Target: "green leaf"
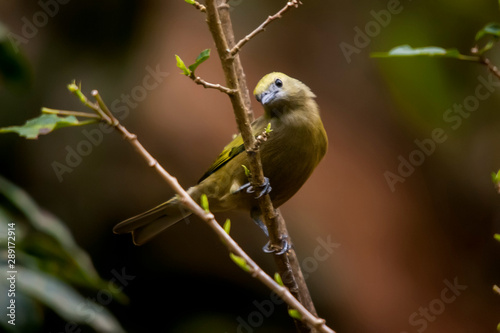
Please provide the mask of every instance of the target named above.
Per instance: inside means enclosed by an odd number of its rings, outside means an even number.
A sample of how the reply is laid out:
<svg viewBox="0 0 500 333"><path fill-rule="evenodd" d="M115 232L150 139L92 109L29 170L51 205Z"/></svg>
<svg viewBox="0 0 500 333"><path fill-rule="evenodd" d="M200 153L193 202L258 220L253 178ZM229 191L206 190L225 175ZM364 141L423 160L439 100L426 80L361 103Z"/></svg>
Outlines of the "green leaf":
<svg viewBox="0 0 500 333"><path fill-rule="evenodd" d="M290 316L291 317L298 320L302 320L302 316L301 315L298 311L299 310L293 309L289 309L288 312Z"/></svg>
<svg viewBox="0 0 500 333"><path fill-rule="evenodd" d="M266 133L269 133L273 131L271 128L271 123L268 123L268 124L265 130Z"/></svg>
<svg viewBox="0 0 500 333"><path fill-rule="evenodd" d="M223 227L226 233L229 234L230 234L231 223L230 219L226 219L226 220Z"/></svg>
<svg viewBox="0 0 500 333"><path fill-rule="evenodd" d="M279 273L277 271L274 275L274 278L277 283L281 286L284 286L282 279Z"/></svg>
<svg viewBox="0 0 500 333"><path fill-rule="evenodd" d="M497 173L493 172L491 175L493 184L494 184L500 194L500 169Z"/></svg>
<svg viewBox="0 0 500 333"><path fill-rule="evenodd" d="M16 283L20 290L50 307L63 318L68 321L73 321L77 323L89 325L99 332L126 332L117 320L107 309L91 300L78 294L76 290L54 277L40 272L24 268L18 268L17 278ZM7 270L7 266L1 266L3 271Z"/></svg>
<svg viewBox="0 0 500 333"><path fill-rule="evenodd" d="M188 67L191 72L194 72L197 67L202 63L208 59L210 55L210 49L205 49L200 53L193 64Z"/></svg>
<svg viewBox="0 0 500 333"><path fill-rule="evenodd" d="M37 265L47 273L53 274L68 282L96 289L103 288L109 285L108 282L100 278L92 263L90 256L81 248L79 247L67 226L55 216L39 207L37 203L22 189L16 186L0 176L0 198L4 197L14 207L26 217L30 224L37 232L29 232L30 238L20 245L32 255L38 258ZM126 303L128 299L124 293L117 289L112 289L113 296L122 303ZM50 265L54 263L57 265Z"/></svg>
<svg viewBox="0 0 500 333"><path fill-rule="evenodd" d="M500 34L500 24L495 22L496 23L490 23L486 25L480 30L476 33L475 40L478 41L484 37L490 37L490 40L481 48L479 48L479 46L474 47L476 48L476 53L478 54L482 54L487 51L491 49L499 40Z"/></svg>
<svg viewBox="0 0 500 333"><path fill-rule="evenodd" d="M80 121L74 116L60 117L54 114L43 114L38 117L27 121L23 126L13 126L2 128L0 128L0 133L6 133L11 132L18 133L19 135L28 139L37 139L39 135L44 135L60 128L72 126L80 126L97 122L97 120Z"/></svg>
<svg viewBox="0 0 500 333"><path fill-rule="evenodd" d="M461 60L474 61L479 61L479 57L460 54L460 52L456 49L446 49L439 47L435 47L431 46L429 47L413 48L409 45L403 45L392 48L389 52L376 52L371 54L372 57L406 57L425 56L429 56L444 57L453 58Z"/></svg>
<svg viewBox="0 0 500 333"><path fill-rule="evenodd" d="M206 195L207 194L202 194L200 200L200 204L203 209L208 213L210 212L209 207L208 199Z"/></svg>
<svg viewBox="0 0 500 333"><path fill-rule="evenodd" d="M185 0L186 3L191 4L195 4L195 1L193 0Z"/></svg>
<svg viewBox="0 0 500 333"><path fill-rule="evenodd" d="M246 177L248 178L252 177L251 176L250 170L244 165L241 166L243 167Z"/></svg>
<svg viewBox="0 0 500 333"><path fill-rule="evenodd" d="M500 242L500 234L494 234L494 239Z"/></svg>
<svg viewBox="0 0 500 333"><path fill-rule="evenodd" d="M177 67L178 67L182 70L182 74L187 75L185 76L190 76L191 72L186 66L182 60L178 55L175 55L177 63Z"/></svg>
<svg viewBox="0 0 500 333"><path fill-rule="evenodd" d="M486 25L480 30L476 33L475 40L477 41L483 37L488 35L496 38L500 37L500 24L495 22L494 23L490 23Z"/></svg>
<svg viewBox="0 0 500 333"><path fill-rule="evenodd" d="M492 180L495 185L499 183L500 181L500 170L496 173L494 172L491 174Z"/></svg>
<svg viewBox="0 0 500 333"><path fill-rule="evenodd" d="M250 272L250 266L246 263L245 259L239 256L238 256L231 252L229 255L233 262L234 262L242 269L247 272Z"/></svg>

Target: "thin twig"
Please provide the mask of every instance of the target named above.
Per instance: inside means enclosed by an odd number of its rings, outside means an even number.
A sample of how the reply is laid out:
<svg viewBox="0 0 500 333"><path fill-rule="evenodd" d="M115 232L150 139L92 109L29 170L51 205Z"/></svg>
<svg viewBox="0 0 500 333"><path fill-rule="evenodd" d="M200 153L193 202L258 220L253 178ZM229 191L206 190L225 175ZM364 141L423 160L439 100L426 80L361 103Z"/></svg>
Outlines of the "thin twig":
<svg viewBox="0 0 500 333"><path fill-rule="evenodd" d="M229 53L233 56L237 54L240 49L249 41L259 33L264 31L267 25L268 25L273 21L279 19L287 11L292 7L296 8L302 3L298 0L293 0L288 2L282 9L275 14L268 17L262 24L249 34L242 39L231 49Z"/></svg>
<svg viewBox="0 0 500 333"><path fill-rule="evenodd" d="M196 1L192 1L191 3L194 7L202 12L206 12L206 7L198 2Z"/></svg>
<svg viewBox="0 0 500 333"><path fill-rule="evenodd" d="M101 119L101 117L97 114L85 112L71 111L52 109L44 107L41 110L42 113L51 114L62 115L66 115L70 116L70 115L78 117L83 117L95 119Z"/></svg>
<svg viewBox="0 0 500 333"><path fill-rule="evenodd" d="M485 47L481 50L480 50L478 45L476 45L471 49L471 53L474 55L467 57L470 59L462 59L464 60L468 60L472 61L477 62L486 66L490 72L496 76L498 78L500 78L500 71L497 66L493 65L489 59L483 56L483 52L485 51Z"/></svg>
<svg viewBox="0 0 500 333"><path fill-rule="evenodd" d="M479 62L487 67L490 72L500 79L500 71L497 66L493 65L489 59L484 57L481 57Z"/></svg>
<svg viewBox="0 0 500 333"><path fill-rule="evenodd" d="M102 98L97 90L92 90L91 94L96 100L100 108L109 118L109 119L113 121L113 124L110 125L115 126L118 124L118 123L113 115L102 99Z"/></svg>
<svg viewBox="0 0 500 333"><path fill-rule="evenodd" d="M92 102L82 93L80 85L76 85L76 83L74 82L68 85L68 87L69 91L79 98L80 100L83 104L91 109L104 120L108 123L112 124L111 123L110 117L101 109L97 103Z"/></svg>
<svg viewBox="0 0 500 333"><path fill-rule="evenodd" d="M233 89L228 88L219 84L216 84L210 83L204 80L199 77L195 76L193 72L188 76L195 82L195 83L201 85L205 88L209 88L218 90L229 95L234 94L236 91Z"/></svg>

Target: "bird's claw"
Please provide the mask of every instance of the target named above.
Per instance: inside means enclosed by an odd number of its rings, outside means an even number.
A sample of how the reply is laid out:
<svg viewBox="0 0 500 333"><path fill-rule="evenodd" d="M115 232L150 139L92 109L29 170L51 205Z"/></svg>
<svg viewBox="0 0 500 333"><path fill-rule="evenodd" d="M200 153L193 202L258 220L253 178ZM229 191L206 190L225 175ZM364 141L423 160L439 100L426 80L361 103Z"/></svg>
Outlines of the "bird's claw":
<svg viewBox="0 0 500 333"><path fill-rule="evenodd" d="M290 243L287 238L282 238L281 241L281 247L273 246L270 243L270 241L268 241L262 250L266 253L274 253L277 255L282 255L288 252L292 247L291 241Z"/></svg>
<svg viewBox="0 0 500 333"><path fill-rule="evenodd" d="M262 189L259 194L254 198L257 199L263 196L263 195L268 194L271 192L272 188L270 185L270 180L266 177L264 177L264 183L257 187L262 188ZM249 194L254 193L256 192L253 186L252 186L250 182L248 182L240 187L237 191L238 192L245 190L245 192Z"/></svg>

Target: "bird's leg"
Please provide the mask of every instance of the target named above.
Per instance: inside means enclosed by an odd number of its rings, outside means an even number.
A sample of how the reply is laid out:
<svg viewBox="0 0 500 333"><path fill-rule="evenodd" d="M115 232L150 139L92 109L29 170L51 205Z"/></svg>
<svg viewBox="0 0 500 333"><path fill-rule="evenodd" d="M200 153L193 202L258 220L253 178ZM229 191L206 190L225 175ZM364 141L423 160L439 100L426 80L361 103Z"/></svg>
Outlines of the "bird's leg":
<svg viewBox="0 0 500 333"><path fill-rule="evenodd" d="M286 237L280 236L281 244L280 248L274 247L276 246L271 246L270 241L265 244L262 249L266 253L274 253L277 255L281 255L287 252L292 248L292 244L288 241L288 236ZM269 239L269 233L267 228L263 221L262 222L261 216L259 211L254 208L251 212L251 216L253 220L265 234Z"/></svg>
<svg viewBox="0 0 500 333"><path fill-rule="evenodd" d="M264 184L257 186L262 189L259 194L255 197L257 199L261 197L266 194L268 194L271 192L272 188L270 185L270 180L266 177L264 177ZM252 183L248 182L236 190L236 192L239 192L245 190L245 192L249 194L251 193L255 193L255 189L254 188L251 184Z"/></svg>
<svg viewBox="0 0 500 333"><path fill-rule="evenodd" d="M263 221L260 218L260 216L256 217L251 216L253 220L265 234L268 238L269 237L269 233L267 228Z"/></svg>

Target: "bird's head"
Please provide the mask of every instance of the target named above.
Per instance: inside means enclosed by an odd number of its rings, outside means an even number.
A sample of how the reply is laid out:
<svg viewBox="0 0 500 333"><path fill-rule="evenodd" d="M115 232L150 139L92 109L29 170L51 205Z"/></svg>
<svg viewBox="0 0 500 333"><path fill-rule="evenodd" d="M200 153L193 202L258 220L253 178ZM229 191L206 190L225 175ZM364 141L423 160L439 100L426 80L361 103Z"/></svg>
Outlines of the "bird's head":
<svg viewBox="0 0 500 333"><path fill-rule="evenodd" d="M293 108L302 106L315 97L315 96L307 86L300 81L278 72L274 72L264 76L258 83L254 91L254 94L256 98L264 107L267 111L277 110L283 113L285 108Z"/></svg>

